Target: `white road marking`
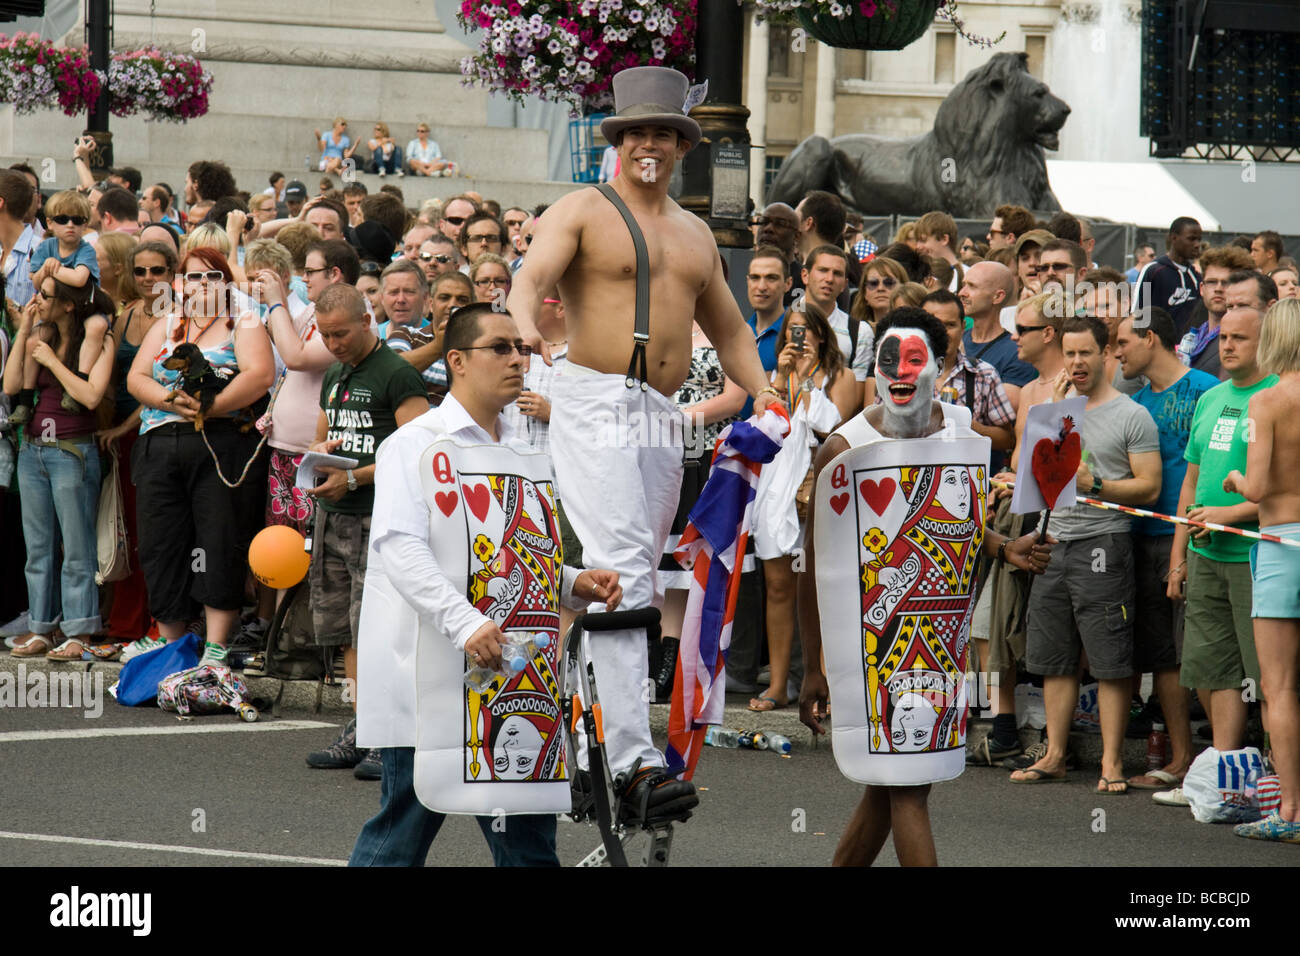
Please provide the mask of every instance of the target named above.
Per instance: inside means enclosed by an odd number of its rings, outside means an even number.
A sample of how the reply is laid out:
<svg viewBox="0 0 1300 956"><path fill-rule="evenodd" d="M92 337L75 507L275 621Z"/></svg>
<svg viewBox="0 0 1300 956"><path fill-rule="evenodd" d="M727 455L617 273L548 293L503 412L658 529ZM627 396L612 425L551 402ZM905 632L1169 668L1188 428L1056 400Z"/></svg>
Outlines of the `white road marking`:
<svg viewBox="0 0 1300 956"><path fill-rule="evenodd" d="M0 733L0 743L30 741L111 737L283 731L329 728L338 728L336 723L308 720L280 720L264 723L245 723L236 719L232 714L229 720L218 723L196 723L179 721L172 725L144 727L109 727L68 730L21 731Z"/></svg>
<svg viewBox="0 0 1300 956"><path fill-rule="evenodd" d="M130 850L177 853L206 856L257 860L319 866L346 866L346 860L307 857L184 846L175 846L126 841L120 841L41 834L0 831L0 839L9 839L103 847Z"/></svg>

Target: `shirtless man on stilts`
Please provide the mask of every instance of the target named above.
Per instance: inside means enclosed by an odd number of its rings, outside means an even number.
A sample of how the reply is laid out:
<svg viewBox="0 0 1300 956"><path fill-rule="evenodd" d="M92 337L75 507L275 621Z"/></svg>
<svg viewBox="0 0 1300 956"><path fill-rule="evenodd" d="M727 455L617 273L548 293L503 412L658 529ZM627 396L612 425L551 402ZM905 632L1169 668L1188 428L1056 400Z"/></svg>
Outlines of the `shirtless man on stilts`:
<svg viewBox="0 0 1300 956"><path fill-rule="evenodd" d="M671 170L700 139L700 127L682 111L689 91L686 76L664 67L638 67L619 72L613 79L617 113L602 122L602 133L620 151L621 169L612 185L644 235L649 267L648 340L635 340L637 253L626 222L612 200L591 189L578 190L553 204L538 222L526 261L515 278L507 304L525 340L549 362L549 354L534 321L545 293L558 286L566 311L568 350L566 364L554 382L550 434L559 495L582 546L585 565L616 569L624 588L624 609L660 606L664 596L655 574L679 499L683 421L672 399L690 368L693 318L715 346L726 374L755 398L755 414L777 400L758 357L755 341L724 278L720 257L709 226L668 198ZM647 639L644 628L601 633L590 644L602 702L606 752L612 772L623 775L621 796L638 824L680 818L699 802L693 784L670 777L649 732Z"/></svg>

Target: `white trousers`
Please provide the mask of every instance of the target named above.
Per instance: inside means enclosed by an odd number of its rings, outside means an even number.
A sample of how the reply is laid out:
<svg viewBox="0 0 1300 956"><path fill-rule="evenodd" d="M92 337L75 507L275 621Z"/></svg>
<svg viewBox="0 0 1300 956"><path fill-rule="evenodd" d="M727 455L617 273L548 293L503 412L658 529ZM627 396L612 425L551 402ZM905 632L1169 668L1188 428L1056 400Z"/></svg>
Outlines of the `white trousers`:
<svg viewBox="0 0 1300 956"><path fill-rule="evenodd" d="M682 475L683 417L674 402L652 389L628 388L623 375L604 374L568 362L554 380L550 429L551 450L562 507L582 545L584 567L617 570L624 593L620 611L662 606L664 594L656 573L678 504ZM649 728L648 667L646 633L643 629L599 632L586 636L602 708L606 755L615 774L640 760L647 766L663 766L664 756L653 744ZM594 603L588 610L601 613L604 604Z"/></svg>

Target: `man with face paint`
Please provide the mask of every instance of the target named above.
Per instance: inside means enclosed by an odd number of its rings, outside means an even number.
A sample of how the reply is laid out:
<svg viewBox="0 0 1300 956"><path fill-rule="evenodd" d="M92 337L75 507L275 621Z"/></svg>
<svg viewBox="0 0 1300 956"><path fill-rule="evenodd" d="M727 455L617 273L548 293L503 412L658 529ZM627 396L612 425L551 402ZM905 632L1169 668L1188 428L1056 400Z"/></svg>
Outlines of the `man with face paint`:
<svg viewBox="0 0 1300 956"><path fill-rule="evenodd" d="M938 402L931 397L947 351L947 333L941 322L920 308L899 308L887 314L877 327L876 382L881 401L860 413L835 432L822 447L814 466L817 475L835 458L852 447L886 441L920 439L942 432L958 438L979 437L969 428L970 416L966 408ZM915 786L868 785L836 850L834 865L871 865L891 832L901 865L938 865L927 807L930 784ZM812 530L805 538L807 569L798 582L805 675L800 698L800 718L817 736L827 732L822 724L830 689L821 667L823 638L816 569L816 521L837 519L833 512L819 513L815 495L807 517ZM984 553L1030 573L1041 573L1050 559L1050 545L1036 545L1033 533L1014 540L988 530L983 539ZM940 490L939 502L945 510L968 508L977 489L954 487ZM898 723L890 732L907 734L909 723L917 723L917 714L894 711ZM861 632L826 633L827 642L861 641ZM905 741L898 749L923 749L921 744ZM966 469L941 469L940 480L949 471L959 474ZM945 430L946 419L954 426Z"/></svg>

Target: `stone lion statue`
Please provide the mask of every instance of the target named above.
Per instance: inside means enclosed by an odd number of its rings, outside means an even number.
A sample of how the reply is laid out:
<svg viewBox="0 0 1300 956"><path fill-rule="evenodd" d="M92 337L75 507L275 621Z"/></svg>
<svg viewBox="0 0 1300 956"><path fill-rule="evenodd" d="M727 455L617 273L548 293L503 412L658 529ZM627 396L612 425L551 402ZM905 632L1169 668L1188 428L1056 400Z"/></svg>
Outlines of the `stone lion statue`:
<svg viewBox="0 0 1300 956"><path fill-rule="evenodd" d="M821 189L838 194L848 205L865 214L917 214L940 209L958 218L988 218L1001 203L1012 203L1043 212L1059 211L1060 205L1049 187L1044 150L1058 148L1058 134L1071 109L1028 72L1025 53L998 53L959 82L941 104L932 130L919 137L900 139L861 134L827 139L816 135L803 141L782 164L767 201L795 204L810 190Z"/></svg>

